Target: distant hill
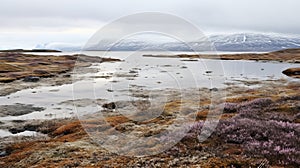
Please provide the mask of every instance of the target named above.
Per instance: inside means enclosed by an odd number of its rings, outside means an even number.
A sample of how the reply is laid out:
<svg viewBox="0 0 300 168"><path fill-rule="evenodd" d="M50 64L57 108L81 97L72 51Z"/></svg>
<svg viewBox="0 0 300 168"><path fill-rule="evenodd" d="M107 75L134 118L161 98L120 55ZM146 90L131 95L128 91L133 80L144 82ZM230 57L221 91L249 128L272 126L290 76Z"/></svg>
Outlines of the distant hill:
<svg viewBox="0 0 300 168"><path fill-rule="evenodd" d="M82 45L80 44L74 44L66 43L55 42L51 43L39 44L34 48L38 49L42 49L46 48L51 49L63 51L81 51L81 49Z"/></svg>
<svg viewBox="0 0 300 168"><path fill-rule="evenodd" d="M249 34L244 33L242 34L218 35L211 36L210 39L213 43L218 51L273 51L292 48L300 48L300 38L289 37L276 35L256 34L253 33Z"/></svg>
<svg viewBox="0 0 300 168"><path fill-rule="evenodd" d="M293 37L282 35L265 34L253 33L239 33L235 34L226 34L212 35L208 37L208 41L214 46L217 51L227 51L262 52L275 51L284 49L295 48L300 48L300 37ZM174 40L172 41L163 41L155 40L150 38L146 39L140 39L136 38L134 39L126 39L116 44L112 45L112 43L108 41L101 41L96 45L85 48L85 50L98 50L125 51L146 50L150 50L183 51L191 51L190 45L196 48L200 51L206 51L207 45L207 40L205 44L202 40L192 42L184 43L178 42ZM37 48L46 48L65 51L80 51L82 46L74 44L48 43L50 44L38 45Z"/></svg>

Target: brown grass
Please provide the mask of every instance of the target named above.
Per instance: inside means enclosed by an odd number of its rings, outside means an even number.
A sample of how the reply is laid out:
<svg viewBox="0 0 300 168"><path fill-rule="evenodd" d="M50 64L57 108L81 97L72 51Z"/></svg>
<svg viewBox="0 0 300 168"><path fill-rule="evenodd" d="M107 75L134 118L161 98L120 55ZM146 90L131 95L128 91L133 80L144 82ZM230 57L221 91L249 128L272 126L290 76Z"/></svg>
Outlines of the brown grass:
<svg viewBox="0 0 300 168"><path fill-rule="evenodd" d="M113 127L116 127L118 125L129 122L131 121L126 117L124 116L111 116L113 117L108 117L104 119Z"/></svg>

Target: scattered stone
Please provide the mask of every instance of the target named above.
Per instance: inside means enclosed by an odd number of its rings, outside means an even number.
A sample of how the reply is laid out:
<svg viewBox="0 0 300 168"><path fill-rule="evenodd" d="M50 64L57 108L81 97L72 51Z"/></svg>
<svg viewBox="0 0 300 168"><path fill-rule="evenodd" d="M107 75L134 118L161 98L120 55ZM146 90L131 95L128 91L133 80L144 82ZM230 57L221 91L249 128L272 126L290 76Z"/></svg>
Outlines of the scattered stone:
<svg viewBox="0 0 300 168"><path fill-rule="evenodd" d="M24 78L23 81L26 82L37 82L41 79L38 77L32 76L28 76Z"/></svg>
<svg viewBox="0 0 300 168"><path fill-rule="evenodd" d="M108 109L115 109L116 108L116 104L113 102L105 104L103 104L102 107Z"/></svg>
<svg viewBox="0 0 300 168"><path fill-rule="evenodd" d="M129 73L139 73L137 71L131 70L130 69Z"/></svg>
<svg viewBox="0 0 300 168"><path fill-rule="evenodd" d="M215 92L218 91L218 88L212 88L208 90L213 91Z"/></svg>
<svg viewBox="0 0 300 168"><path fill-rule="evenodd" d="M113 90L111 89L107 89L108 92L113 92Z"/></svg>
<svg viewBox="0 0 300 168"><path fill-rule="evenodd" d="M195 62L199 60L196 59L184 59L180 61L192 61Z"/></svg>
<svg viewBox="0 0 300 168"><path fill-rule="evenodd" d="M10 132L13 134L17 134L18 133L23 132L26 130L23 128L10 128L9 131Z"/></svg>
<svg viewBox="0 0 300 168"><path fill-rule="evenodd" d="M8 153L4 150L5 151L0 151L0 157L3 157L8 155Z"/></svg>
<svg viewBox="0 0 300 168"><path fill-rule="evenodd" d="M68 78L72 77L71 76L70 74L65 74L67 75L63 75L63 77Z"/></svg>
<svg viewBox="0 0 300 168"><path fill-rule="evenodd" d="M58 92L60 90L58 89L53 89L49 90L49 92Z"/></svg>

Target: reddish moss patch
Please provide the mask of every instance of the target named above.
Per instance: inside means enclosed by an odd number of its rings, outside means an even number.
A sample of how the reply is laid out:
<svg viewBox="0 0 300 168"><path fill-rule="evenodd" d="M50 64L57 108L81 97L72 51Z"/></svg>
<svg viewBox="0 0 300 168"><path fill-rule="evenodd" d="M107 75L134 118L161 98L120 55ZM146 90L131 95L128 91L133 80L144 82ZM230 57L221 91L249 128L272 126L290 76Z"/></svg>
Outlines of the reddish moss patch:
<svg viewBox="0 0 300 168"><path fill-rule="evenodd" d="M111 117L108 117L104 119L113 127L115 127L120 124L130 122L130 121L127 117L123 116L115 116Z"/></svg>
<svg viewBox="0 0 300 168"><path fill-rule="evenodd" d="M71 142L73 142L79 139L80 139L86 135L86 133L83 128L80 122L81 121L76 121L69 123L58 128L53 132L50 135L55 137L54 141Z"/></svg>

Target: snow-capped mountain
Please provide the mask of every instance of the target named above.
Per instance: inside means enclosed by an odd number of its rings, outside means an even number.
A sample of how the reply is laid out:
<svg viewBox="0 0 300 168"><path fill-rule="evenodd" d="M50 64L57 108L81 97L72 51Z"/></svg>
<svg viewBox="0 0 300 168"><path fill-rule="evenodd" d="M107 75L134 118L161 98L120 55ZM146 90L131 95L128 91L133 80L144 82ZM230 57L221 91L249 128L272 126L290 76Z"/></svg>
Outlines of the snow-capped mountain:
<svg viewBox="0 0 300 168"><path fill-rule="evenodd" d="M165 40L167 39L161 40L154 38L148 37L147 39L131 38L122 40L117 43L113 43L108 41L100 41L98 44L83 48L86 50L100 50L123 51L148 50L169 51L191 51L191 47L200 51L209 51L207 44L212 44L217 51L247 51L251 52L268 51L273 51L291 48L300 48L300 37L293 37L281 35L268 34L248 33L240 33L236 34L228 34L212 35L208 37L208 39L185 43L177 41L173 39ZM43 48L60 50L65 51L73 51L80 50L82 46L56 43L44 45L37 48Z"/></svg>
<svg viewBox="0 0 300 168"><path fill-rule="evenodd" d="M54 43L50 43L40 44L36 45L35 49L51 49L63 51L80 51L82 46L81 44L72 44L68 43L52 42Z"/></svg>
<svg viewBox="0 0 300 168"><path fill-rule="evenodd" d="M87 48L89 50L109 50L116 51L139 50L158 50L181 51L191 51L190 46L204 52L208 48L207 45L209 43L213 45L217 51L272 51L285 49L290 48L300 48L300 38L280 35L261 34L249 33L240 33L238 34L229 34L213 35L208 37L205 41L201 40L195 42L191 42L185 43L174 41L167 42L165 41L161 42L161 41L156 42L144 40L140 41L137 39L131 40L127 39L120 42L116 44L112 45L106 42L106 46L101 42L94 46Z"/></svg>
<svg viewBox="0 0 300 168"><path fill-rule="evenodd" d="M124 40L124 41L116 43L109 43L111 44L103 43L101 42L96 45L84 48L87 50L101 50L120 51L134 51L138 50L161 51L167 50L165 51L187 51L191 50L187 45L187 44L176 42L163 42L165 43L157 42L156 43L145 41L138 41Z"/></svg>
<svg viewBox="0 0 300 168"><path fill-rule="evenodd" d="M251 33L251 34L242 33L240 34L220 35L216 35L210 36L210 39L212 43L213 43L217 50L222 51L272 51L285 49L290 48L299 48L300 46L300 38L276 35L258 34Z"/></svg>

